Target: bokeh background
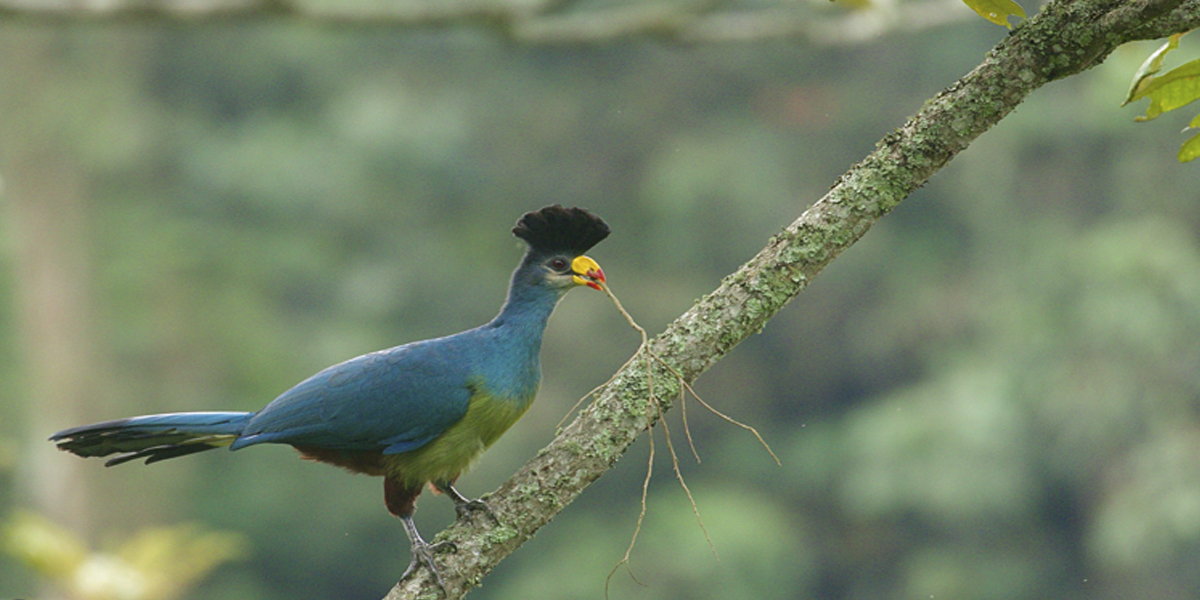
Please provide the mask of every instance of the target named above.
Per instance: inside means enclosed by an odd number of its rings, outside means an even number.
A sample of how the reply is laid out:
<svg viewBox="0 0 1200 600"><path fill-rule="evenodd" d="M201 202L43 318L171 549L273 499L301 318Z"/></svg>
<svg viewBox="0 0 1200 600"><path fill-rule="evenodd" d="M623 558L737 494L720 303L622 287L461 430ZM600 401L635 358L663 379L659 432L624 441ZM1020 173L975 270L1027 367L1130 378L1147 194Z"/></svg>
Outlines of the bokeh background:
<svg viewBox="0 0 1200 600"><path fill-rule="evenodd" d="M824 47L777 41L709 46L631 39L600 45L525 46L471 25L428 31L319 26L292 19L201 24L0 21L0 523L0 598L372 599L384 596L409 560L403 531L384 509L380 481L300 461L285 447L209 453L161 464L108 469L55 451L45 437L66 426L142 413L212 409L254 410L309 373L360 353L475 326L493 317L521 248L508 232L518 214L553 202L589 207L609 220L615 233L593 251L625 305L653 334L750 256L928 98L976 65L1006 30L973 17L943 28ZM1135 125L1136 107L1118 108L1133 72L1155 44L1124 46L1102 66L1039 91L837 259L800 298L702 378L696 389L711 404L760 430L784 463L777 467L751 436L690 404L687 416L702 464L683 447L678 413L669 420L682 467L719 558L714 557L659 443L645 522L627 572L617 570L607 592L618 599L1193 599L1200 590L1200 170L1173 161L1188 114ZM633 533L649 447L643 438L614 469L489 577L474 599L600 598ZM573 403L622 364L639 341L602 294L572 292L552 320L544 350L544 386L532 411L459 482L472 497L492 489L548 441ZM416 521L431 536L454 518L449 501L425 497Z"/></svg>

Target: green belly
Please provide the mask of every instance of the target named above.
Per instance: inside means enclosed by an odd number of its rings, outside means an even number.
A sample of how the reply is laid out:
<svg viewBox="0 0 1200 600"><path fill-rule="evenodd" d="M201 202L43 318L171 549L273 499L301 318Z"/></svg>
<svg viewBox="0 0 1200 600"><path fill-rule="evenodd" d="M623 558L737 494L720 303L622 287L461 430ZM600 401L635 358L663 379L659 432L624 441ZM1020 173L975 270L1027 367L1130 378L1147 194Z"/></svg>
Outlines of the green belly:
<svg viewBox="0 0 1200 600"><path fill-rule="evenodd" d="M410 487L418 488L429 482L451 482L464 472L479 455L489 447L523 415L532 403L532 397L526 400L497 399L483 392L477 392L472 396L465 416L428 444L411 452L384 456L384 466L389 477L400 480Z"/></svg>

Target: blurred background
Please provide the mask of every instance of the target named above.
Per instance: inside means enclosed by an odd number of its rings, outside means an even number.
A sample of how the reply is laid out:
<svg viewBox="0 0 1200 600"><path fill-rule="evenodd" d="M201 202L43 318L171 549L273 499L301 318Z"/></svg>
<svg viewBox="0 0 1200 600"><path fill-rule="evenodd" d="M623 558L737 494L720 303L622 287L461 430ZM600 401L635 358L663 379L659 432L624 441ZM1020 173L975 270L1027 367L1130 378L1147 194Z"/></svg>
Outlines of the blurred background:
<svg viewBox="0 0 1200 600"><path fill-rule="evenodd" d="M0 598L375 599L384 595L409 561L403 530L383 507L381 481L299 461L288 447L263 447L111 469L55 451L46 436L68 426L149 412L257 409L309 373L357 354L478 325L494 316L522 249L508 231L519 214L554 202L591 208L609 221L615 233L593 251L628 310L653 334L752 255L928 98L974 67L1006 31L968 13L964 21L919 33L893 33L834 47L779 41L693 45L645 39L592 45L522 46L473 25L435 30L335 27L272 19L203 24L3 21L0 31ZM687 414L702 464L680 446L682 467L719 557L714 559L660 443L645 523L627 572L615 572L608 591L614 599L1192 599L1200 595L1200 173L1174 160L1188 114L1135 125L1136 107L1118 108L1134 71L1157 43L1124 46L1100 67L1037 92L840 257L792 305L698 381L696 389L713 406L759 429L784 463L777 467L751 436L690 404ZM634 531L648 452L645 438L608 474L487 578L473 599L600 598ZM636 349L638 338L602 294L571 293L552 320L543 352L544 387L531 412L458 483L472 497L490 491L546 443L577 398L604 381ZM426 496L416 520L429 537L454 519L448 500ZM682 431L677 410L668 421L678 446ZM1174 64L1198 56L1187 40Z"/></svg>

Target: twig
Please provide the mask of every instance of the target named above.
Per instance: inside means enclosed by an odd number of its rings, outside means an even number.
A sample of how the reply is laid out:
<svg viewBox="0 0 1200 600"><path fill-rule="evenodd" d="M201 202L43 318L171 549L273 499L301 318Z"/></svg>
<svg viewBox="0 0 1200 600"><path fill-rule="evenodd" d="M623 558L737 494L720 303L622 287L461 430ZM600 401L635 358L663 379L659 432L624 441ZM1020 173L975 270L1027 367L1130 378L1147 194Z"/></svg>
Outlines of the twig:
<svg viewBox="0 0 1200 600"><path fill-rule="evenodd" d="M646 587L634 574L630 566L630 557L641 529L647 509L648 488L652 477L655 449L653 433L647 424L649 443L649 454L646 475L644 479L641 493L640 510L633 535L622 559L615 564L605 580L605 599L609 599L609 586L612 577L623 564L631 578L640 585ZM649 403L646 410L649 412Z"/></svg>
<svg viewBox="0 0 1200 600"><path fill-rule="evenodd" d="M673 468L678 481L688 498L695 516L698 524L715 558L719 559L719 555L707 531L699 512L697 504L694 499L691 492L684 479L680 470L678 457L671 441L669 429L666 422L663 418L662 412L660 407L658 412L659 422L663 425L663 429L666 437L668 449L671 455Z"/></svg>
<svg viewBox="0 0 1200 600"><path fill-rule="evenodd" d="M701 398L687 382L683 380L679 374L675 373L683 387L698 401L707 409L716 415L730 423L751 432L770 455L778 466L782 466L781 461L758 431L753 427L730 417L716 409ZM673 368L663 363L665 367L674 372Z"/></svg>
<svg viewBox="0 0 1200 600"><path fill-rule="evenodd" d="M645 353L647 357L652 358L675 376L683 388L700 402L705 408L726 421L751 432L779 466L781 466L781 462L762 436L755 428L734 419L716 409L702 399L680 373L673 367L650 350L648 346L648 338L645 329L638 325L613 293L607 284L601 283L602 288L631 326L641 335L642 341L639 351ZM652 388L649 395L653 398ZM654 379L650 378L651 386ZM649 366L646 370L649 374Z"/></svg>
<svg viewBox="0 0 1200 600"><path fill-rule="evenodd" d="M663 417L662 409L654 390L654 379L651 364L652 359L673 374L680 385L680 403L685 434L692 453L699 464L700 459L691 434L686 415L686 397L689 393L711 412L725 420L751 432L764 447L777 464L781 464L778 458L755 428L740 422L717 410L702 399L678 371L649 349L648 334L626 310L607 284L600 282L600 286L626 320L640 334L641 342L638 351L629 359L628 364L641 355L645 364L648 391L646 423L650 447L646 476L643 482L641 498L641 508L632 537L623 557L611 570L605 582L605 597L608 598L609 585L612 577L623 564L631 578L640 585L644 585L632 572L629 561L642 527L647 509L648 486L652 477L655 448L652 427L654 423L652 409L657 411L658 421L662 425L676 478L688 499L699 526L715 558L720 559L719 554L703 522L696 502L682 474L677 454L670 436L669 427ZM610 383L611 379L582 396L567 414L574 412L584 399L597 393ZM567 419L565 415L559 426Z"/></svg>
<svg viewBox="0 0 1200 600"><path fill-rule="evenodd" d="M687 416L685 390L681 385L679 401L681 409L682 420L686 437L693 456L698 464L702 462L699 456L690 432L690 427L688 423Z"/></svg>

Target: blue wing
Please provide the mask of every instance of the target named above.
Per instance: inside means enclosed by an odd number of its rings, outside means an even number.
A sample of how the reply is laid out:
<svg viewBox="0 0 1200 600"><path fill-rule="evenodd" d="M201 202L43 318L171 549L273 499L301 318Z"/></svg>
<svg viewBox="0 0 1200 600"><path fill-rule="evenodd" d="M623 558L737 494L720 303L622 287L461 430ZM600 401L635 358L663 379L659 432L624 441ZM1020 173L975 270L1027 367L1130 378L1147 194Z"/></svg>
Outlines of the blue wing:
<svg viewBox="0 0 1200 600"><path fill-rule="evenodd" d="M428 443L465 415L471 395L469 369L459 343L454 343L453 336L409 344L361 356L323 370L286 391L253 417L230 449L261 443L281 443L353 451L381 451L391 454L413 450Z"/></svg>

